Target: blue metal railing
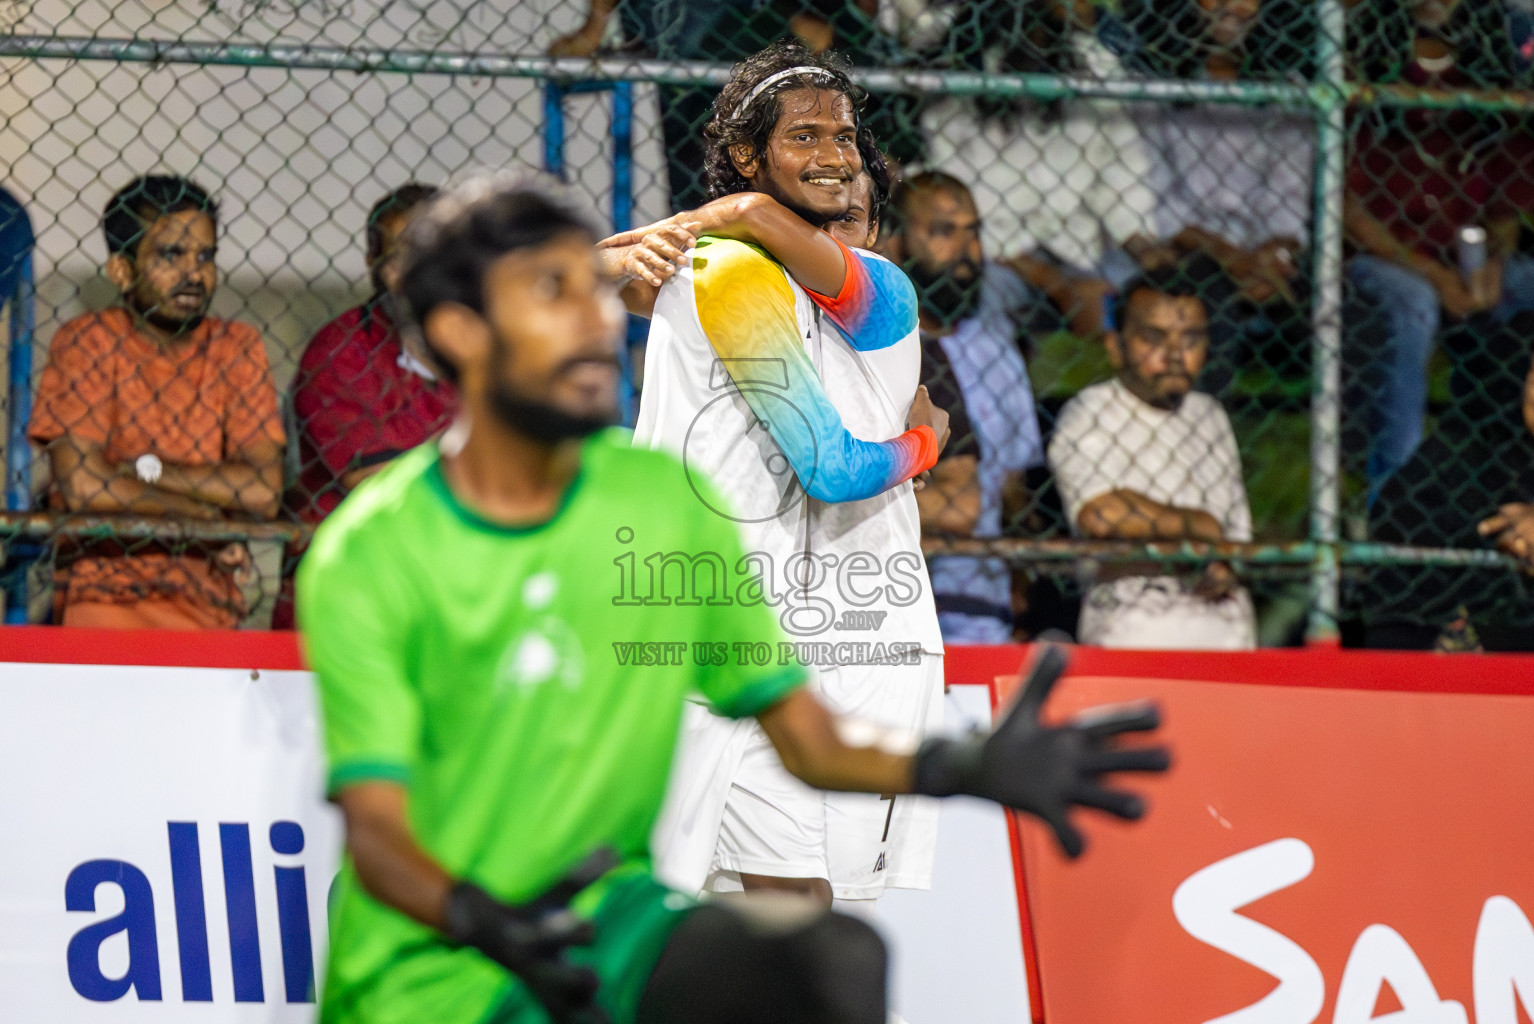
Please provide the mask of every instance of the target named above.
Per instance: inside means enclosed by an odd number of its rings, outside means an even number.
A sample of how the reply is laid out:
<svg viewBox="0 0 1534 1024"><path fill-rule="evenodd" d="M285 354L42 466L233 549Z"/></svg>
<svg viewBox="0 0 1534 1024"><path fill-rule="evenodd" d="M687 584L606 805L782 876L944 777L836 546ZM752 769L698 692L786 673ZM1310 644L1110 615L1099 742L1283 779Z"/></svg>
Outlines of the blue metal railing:
<svg viewBox="0 0 1534 1024"><path fill-rule="evenodd" d="M595 80L572 81L551 79L546 81L544 92L544 167L548 173L563 180L565 175L564 147L566 138L564 100L569 95L610 91L613 95L610 135L613 143L612 224L615 234L633 227L633 149L632 145L633 83L627 81ZM621 353L623 365L620 389L620 406L625 424L632 426L637 415L633 369L633 349L645 343L649 325L643 318L628 316L627 341Z"/></svg>
<svg viewBox="0 0 1534 1024"><path fill-rule="evenodd" d="M30 250L21 257L16 290L9 298L10 322L9 375L5 464L5 506L8 511L29 511L32 506L32 457L27 435L32 403L31 388L33 343L35 332L35 291L32 256ZM19 541L8 546L4 563L4 623L26 624L28 609L27 573L30 565L42 551L40 544Z"/></svg>

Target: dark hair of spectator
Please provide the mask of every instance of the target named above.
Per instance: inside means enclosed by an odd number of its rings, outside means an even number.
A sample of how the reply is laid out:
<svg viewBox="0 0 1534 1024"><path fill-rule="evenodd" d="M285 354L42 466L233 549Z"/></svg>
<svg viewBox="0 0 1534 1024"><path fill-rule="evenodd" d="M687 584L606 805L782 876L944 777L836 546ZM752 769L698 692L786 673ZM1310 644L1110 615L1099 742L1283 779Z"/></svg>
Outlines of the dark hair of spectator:
<svg viewBox="0 0 1534 1024"><path fill-rule="evenodd" d="M1508 9L1503 0L1461 0L1453 9L1446 24L1436 34L1450 44L1455 52L1455 72L1472 88L1506 88L1526 85L1516 81L1516 59L1508 30ZM1349 13L1348 37L1353 76L1376 84L1403 82L1406 68L1412 60L1417 27L1407 3L1362 3Z"/></svg>
<svg viewBox="0 0 1534 1024"><path fill-rule="evenodd" d="M189 210L201 211L217 222L218 205L206 191L188 179L179 176L152 175L136 178L121 189L109 200L103 215L103 227L109 255L122 255L133 260L139 243L152 225L164 216Z"/></svg>
<svg viewBox="0 0 1534 1024"><path fill-rule="evenodd" d="M405 252L399 289L419 326L435 307L454 302L482 314L485 310L484 281L491 265L515 250L541 246L567 234L578 233L595 241L597 233L581 214L543 188L532 184L477 177L440 194L413 218L404 235ZM447 380L457 383L458 370L435 350L422 330L422 338Z"/></svg>
<svg viewBox="0 0 1534 1024"><path fill-rule="evenodd" d="M1197 260L1181 260L1176 263L1144 272L1132 279L1119 291L1113 313L1113 321L1121 333L1127 328L1127 315L1135 295L1146 292L1174 298L1196 298L1205 304L1205 291L1209 283L1203 267Z"/></svg>
<svg viewBox="0 0 1534 1024"><path fill-rule="evenodd" d="M1208 16L1196 0L1125 0L1120 10L1123 26L1134 39L1123 59L1131 69L1156 76L1187 79L1199 77L1205 62ZM1314 4L1308 0L1261 0L1257 19L1244 43L1239 77L1268 80L1308 81L1314 75L1314 51L1318 29Z"/></svg>
<svg viewBox="0 0 1534 1024"><path fill-rule="evenodd" d="M382 254L383 233L379 222L391 216L406 214L437 196L440 190L436 187L412 181L398 187L377 200L369 211L366 223L366 237L367 257L370 262Z"/></svg>
<svg viewBox="0 0 1534 1024"><path fill-rule="evenodd" d="M831 51L815 54L797 42L781 41L733 65L731 80L721 91L715 103L713 116L704 131L707 146L704 171L710 199L752 190L750 184L737 170L730 154L731 147L746 145L753 156L766 152L770 137L782 114L780 98L783 93L808 87L842 92L852 104L855 120L860 119L866 95L849 77L850 64L843 56ZM866 146L861 129L858 136L859 150L879 192L879 174L883 176L883 195L888 196L888 174L880 157L877 172L870 166L869 151L877 152L870 135ZM775 74L800 66L812 67L818 70L784 78L753 99L742 109L743 102L758 84Z"/></svg>
<svg viewBox="0 0 1534 1024"><path fill-rule="evenodd" d="M1073 31L1062 15L1068 4L1017 2L1013 0L987 0L948 6L955 19L939 51L922 54L928 66L961 67L984 73L1003 72L1072 75L1086 70L1073 43ZM1013 131L1026 113L1049 122L1058 120L1062 107L1061 100L1040 101L979 95L973 99L979 115Z"/></svg>
<svg viewBox="0 0 1534 1024"><path fill-rule="evenodd" d="M969 187L956 177L943 171L927 170L904 179L891 198L888 222L895 233L904 228L919 196L932 191L942 191L959 200L973 204L973 196Z"/></svg>

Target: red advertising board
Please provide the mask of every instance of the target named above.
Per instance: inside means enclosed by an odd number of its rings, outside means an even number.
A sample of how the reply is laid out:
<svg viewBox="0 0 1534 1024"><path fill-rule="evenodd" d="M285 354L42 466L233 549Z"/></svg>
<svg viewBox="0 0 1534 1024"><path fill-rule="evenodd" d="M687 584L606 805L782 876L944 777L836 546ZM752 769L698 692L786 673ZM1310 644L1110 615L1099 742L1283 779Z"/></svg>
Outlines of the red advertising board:
<svg viewBox="0 0 1534 1024"><path fill-rule="evenodd" d="M1176 764L1166 776L1132 781L1152 804L1146 819L1133 825L1082 812L1091 845L1082 859L1066 861L1046 829L1025 819L1019 833L1033 956L1034 1017L1052 1024L1179 1024L1389 1020L1401 1024L1515 1024L1528 1018L1534 987L1534 726L1534 659L1293 651L1244 657L1131 655L1082 650L1046 707L1046 717L1065 716L1085 706L1148 697L1159 703ZM999 681L1002 700L1017 683L1011 674Z"/></svg>

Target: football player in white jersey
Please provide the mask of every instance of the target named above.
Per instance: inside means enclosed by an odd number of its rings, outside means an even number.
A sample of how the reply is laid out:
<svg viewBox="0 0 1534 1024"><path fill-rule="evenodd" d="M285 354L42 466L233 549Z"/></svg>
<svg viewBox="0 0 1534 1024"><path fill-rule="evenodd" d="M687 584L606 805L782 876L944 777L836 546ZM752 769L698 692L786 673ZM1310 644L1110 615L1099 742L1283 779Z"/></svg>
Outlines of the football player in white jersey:
<svg viewBox="0 0 1534 1024"><path fill-rule="evenodd" d="M919 359L914 290L899 269L871 253L851 251L833 235L856 233L847 216L859 191L870 193L859 205L874 213L888 186L871 139L858 140L854 91L836 64L781 45L744 63L721 97L711 127L713 188L727 198L610 242L614 257L647 286L629 289L639 308L659 280L636 443L671 448L724 485L757 559L759 593L781 606L783 625L801 641L785 654L813 665L826 700L893 744L912 747L939 722L942 687L941 643L924 562L911 478L926 468L941 421L918 391ZM682 887L786 888L843 901L875 900L887 885L929 888L936 815L926 801L872 797L851 800L812 791L786 774L761 735L700 714L687 740L669 814L657 834L660 869Z"/></svg>

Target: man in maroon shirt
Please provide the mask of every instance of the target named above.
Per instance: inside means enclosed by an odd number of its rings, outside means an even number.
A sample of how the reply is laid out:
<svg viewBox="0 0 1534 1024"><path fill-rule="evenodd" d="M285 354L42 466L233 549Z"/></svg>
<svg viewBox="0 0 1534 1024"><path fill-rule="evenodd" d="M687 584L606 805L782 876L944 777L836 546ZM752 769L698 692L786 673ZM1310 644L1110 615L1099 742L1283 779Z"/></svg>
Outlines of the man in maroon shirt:
<svg viewBox="0 0 1534 1024"><path fill-rule="evenodd" d="M1534 306L1534 260L1514 252L1520 211L1534 209L1534 137L1523 121L1463 111L1414 110L1377 116L1355 127L1343 225L1353 255L1346 268L1349 280L1387 334L1380 357L1383 385L1373 399L1374 441L1368 468L1371 498L1390 474L1406 463L1421 441L1427 394L1426 368L1444 312L1460 319L1485 311L1500 320ZM1406 84L1431 89L1467 88L1479 84L1460 66L1463 55L1424 22L1436 8L1431 4L1412 8L1421 24L1403 73ZM1460 231L1466 227L1483 227L1488 235L1487 265L1470 279L1462 275L1455 252Z"/></svg>
<svg viewBox="0 0 1534 1024"><path fill-rule="evenodd" d="M449 425L457 404L452 384L439 379L419 344L402 335L396 324L409 321L399 313L394 289L399 273L399 241L412 212L437 194L436 188L411 182L377 200L367 220L367 260L374 293L364 304L346 311L318 331L303 353L295 380L294 407L299 425L300 473L285 498L289 512L305 522L318 523L339 505L345 495L397 456L439 434ZM291 567L303 548L296 545L289 553L289 570L273 618L273 628L292 629Z"/></svg>
<svg viewBox="0 0 1534 1024"><path fill-rule="evenodd" d="M304 521L319 522L334 509L348 492L398 455L440 433L451 420L456 397L450 384L437 378L423 352L401 336L392 288L398 273L397 242L413 210L436 194L436 189L412 182L389 193L372 206L367 225L367 259L374 292L367 302L345 312L319 330L304 352L297 372L294 405L300 427L301 472L289 499L291 509Z"/></svg>

